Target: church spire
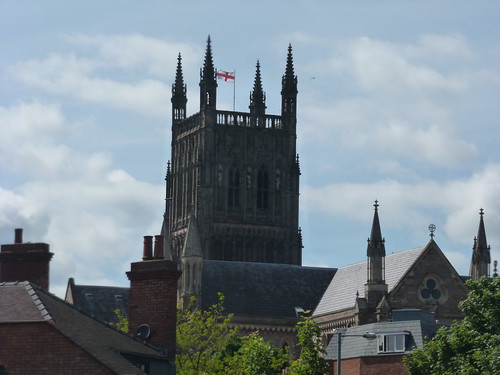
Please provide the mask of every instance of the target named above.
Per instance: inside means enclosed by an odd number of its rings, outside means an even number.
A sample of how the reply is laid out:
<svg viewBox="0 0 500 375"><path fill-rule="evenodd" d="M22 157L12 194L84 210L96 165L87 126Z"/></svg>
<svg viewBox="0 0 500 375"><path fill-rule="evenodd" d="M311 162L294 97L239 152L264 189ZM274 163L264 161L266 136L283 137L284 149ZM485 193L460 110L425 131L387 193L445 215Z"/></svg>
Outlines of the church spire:
<svg viewBox="0 0 500 375"><path fill-rule="evenodd" d="M187 88L188 87L184 84L182 68L182 60L181 55L179 52L177 64L175 83L172 86L172 96L171 100L172 106L172 123L173 123L186 119Z"/></svg>
<svg viewBox="0 0 500 375"><path fill-rule="evenodd" d="M486 234L483 217L484 211L481 207L480 212L480 219L477 237L474 238L473 252L471 262L470 271L470 275L472 279L476 280L482 277L489 277L489 269L491 261L490 254L490 247L487 243Z"/></svg>
<svg viewBox="0 0 500 375"><path fill-rule="evenodd" d="M260 63L258 60L256 66L256 71L254 83L253 90L250 96L250 104L249 108L251 114L256 115L264 115L266 107L265 102L266 97L262 87L262 84L260 68Z"/></svg>
<svg viewBox="0 0 500 375"><path fill-rule="evenodd" d="M374 208L375 207L373 220L370 238L368 240L367 252L368 262L368 283L375 282L384 282L385 278L384 261L386 253L385 248L385 241L382 237L380 226L378 211L379 204L377 200L375 200Z"/></svg>
<svg viewBox="0 0 500 375"><path fill-rule="evenodd" d="M213 62L211 43L211 39L209 34L207 41L207 44L203 68L200 71L200 108L209 108L215 109L216 99L216 91L217 85L216 78L216 74Z"/></svg>

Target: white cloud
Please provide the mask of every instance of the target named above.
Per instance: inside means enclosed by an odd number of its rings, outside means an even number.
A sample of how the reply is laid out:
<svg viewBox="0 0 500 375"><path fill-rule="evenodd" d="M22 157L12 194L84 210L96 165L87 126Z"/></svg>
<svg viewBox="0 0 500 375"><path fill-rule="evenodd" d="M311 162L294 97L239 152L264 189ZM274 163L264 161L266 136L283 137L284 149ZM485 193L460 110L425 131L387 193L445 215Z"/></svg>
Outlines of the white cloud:
<svg viewBox="0 0 500 375"><path fill-rule="evenodd" d="M111 158L101 153L81 153L56 140L72 131L60 110L55 106L35 102L0 108L0 123L4 124L4 132L0 142L0 155L2 170L10 169L21 176L22 181L8 188L0 186L0 222L3 228L25 227L27 240L33 242L45 241L49 243L55 255L51 264L52 289L61 296L68 277L72 276L83 282L105 281L109 284L125 283L124 272L128 269L130 261L140 259L142 236L148 234L158 234L160 229L164 188L160 185L154 185L136 180L125 171L114 167ZM2 237L10 242L11 233L2 233Z"/></svg>
<svg viewBox="0 0 500 375"><path fill-rule="evenodd" d="M66 36L65 39L78 49L70 53L51 54L44 59L33 59L20 62L10 68L15 77L26 84L57 95L64 95L118 109L138 112L144 115L166 118L169 113L168 99L170 95L170 86L157 79L144 79L143 77L159 76L163 78L167 75L171 79L177 63L177 53L183 52L183 65L191 66L197 59L199 52L196 48L188 44L178 43L169 43L153 38L149 38L139 34L107 36L91 36L79 34ZM91 50L90 58L83 55L85 47Z"/></svg>
<svg viewBox="0 0 500 375"><path fill-rule="evenodd" d="M500 244L500 198L499 194L500 182L500 164L491 164L467 178L440 182L428 180L410 184L399 182L395 180L385 180L372 183L356 183L332 184L321 187L306 186L302 188L301 207L311 215L315 213L327 213L333 217L345 218L365 222L370 219L366 209L371 200L378 199L381 203L384 214L384 226L392 228L417 229L431 222L439 223L440 231L457 244L472 244L472 236L476 234L479 217L478 212L481 207L485 209L486 226L493 228L487 232L490 244Z"/></svg>

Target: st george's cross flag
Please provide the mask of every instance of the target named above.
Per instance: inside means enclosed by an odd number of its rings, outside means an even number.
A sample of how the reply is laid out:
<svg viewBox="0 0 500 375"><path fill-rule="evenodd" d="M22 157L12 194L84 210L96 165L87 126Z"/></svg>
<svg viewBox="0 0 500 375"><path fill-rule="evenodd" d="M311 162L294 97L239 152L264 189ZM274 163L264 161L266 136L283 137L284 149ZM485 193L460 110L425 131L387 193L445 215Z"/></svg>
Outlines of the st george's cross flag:
<svg viewBox="0 0 500 375"><path fill-rule="evenodd" d="M221 70L218 70L217 74L217 78L219 79L223 79L226 82L235 80L235 73L233 72L229 72Z"/></svg>

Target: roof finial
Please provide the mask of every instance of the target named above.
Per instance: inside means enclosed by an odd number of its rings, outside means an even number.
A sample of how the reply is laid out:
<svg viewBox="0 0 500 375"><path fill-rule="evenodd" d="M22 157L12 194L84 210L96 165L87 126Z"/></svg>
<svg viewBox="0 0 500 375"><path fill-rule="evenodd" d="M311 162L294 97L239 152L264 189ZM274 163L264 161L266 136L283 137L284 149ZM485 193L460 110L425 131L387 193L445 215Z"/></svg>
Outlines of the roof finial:
<svg viewBox="0 0 500 375"><path fill-rule="evenodd" d="M432 241L435 235L434 234L434 233L436 229L436 226L434 224L430 224L428 227L429 232L431 233L429 235L431 238Z"/></svg>
<svg viewBox="0 0 500 375"><path fill-rule="evenodd" d="M379 211L378 210L379 205L378 202L377 198L374 202L376 203L374 203L375 211Z"/></svg>
<svg viewBox="0 0 500 375"><path fill-rule="evenodd" d="M483 208L480 208L480 213L481 219L483 217L484 213L484 212Z"/></svg>

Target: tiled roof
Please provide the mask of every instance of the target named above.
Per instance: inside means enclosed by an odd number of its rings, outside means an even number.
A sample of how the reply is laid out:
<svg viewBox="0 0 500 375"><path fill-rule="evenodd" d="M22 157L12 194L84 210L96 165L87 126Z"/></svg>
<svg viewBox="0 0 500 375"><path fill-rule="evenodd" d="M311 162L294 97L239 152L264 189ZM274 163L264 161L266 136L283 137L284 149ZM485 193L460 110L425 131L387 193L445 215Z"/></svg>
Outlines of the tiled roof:
<svg viewBox="0 0 500 375"><path fill-rule="evenodd" d="M233 313L237 316L270 317L296 317L295 307L313 311L337 269L331 268L306 267L294 265L204 260L202 274L202 308L206 309L218 300L217 292L222 292L225 297L225 308L228 313Z"/></svg>
<svg viewBox="0 0 500 375"><path fill-rule="evenodd" d="M21 283L0 283L0 307L3 313L4 306L11 306L9 315L0 314L0 324L5 323L18 322L30 318L41 323L48 320L58 331L87 352L98 361L118 374L145 374L119 353L132 354L167 362L166 357L150 347L84 314L58 297L46 292L27 282ZM15 311L19 316L12 316Z"/></svg>
<svg viewBox="0 0 500 375"><path fill-rule="evenodd" d="M352 327L341 330L343 335L350 335L347 337L343 337L341 347L341 359L385 355L401 355L405 353L399 352L379 354L377 350L377 339L369 339L362 337L363 334L368 333L382 334L402 332L409 332L410 336L406 344L406 354L416 348L422 348L424 341L429 338L433 337L440 325L432 323L428 323L416 320L404 321L375 323ZM337 360L337 336L334 334L326 350L325 360Z"/></svg>
<svg viewBox="0 0 500 375"><path fill-rule="evenodd" d="M358 263L339 268L330 283L314 312L314 316L322 315L354 307L357 293L360 297L364 297L364 286L367 281L367 261ZM389 292L393 289L404 275L415 262L425 249L425 247L422 247L390 254L385 257L385 277Z"/></svg>
<svg viewBox="0 0 500 375"><path fill-rule="evenodd" d="M114 311L117 309L120 310L121 315L127 318L128 304L129 288L125 287L102 286L84 285L78 285L74 283L74 279L71 278L68 283L68 290L66 296L66 300L74 305L78 309L90 316L106 324L113 323L117 323L117 317Z"/></svg>

